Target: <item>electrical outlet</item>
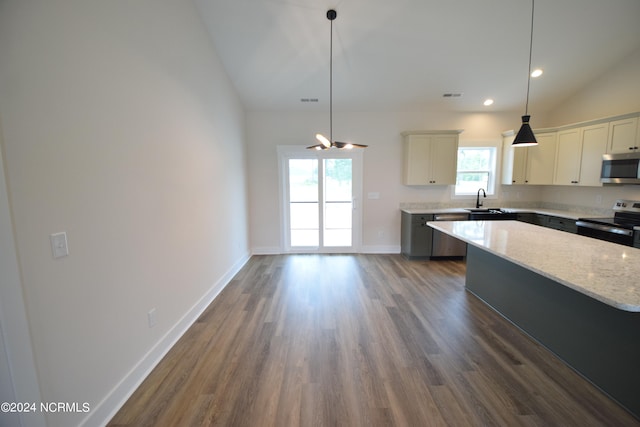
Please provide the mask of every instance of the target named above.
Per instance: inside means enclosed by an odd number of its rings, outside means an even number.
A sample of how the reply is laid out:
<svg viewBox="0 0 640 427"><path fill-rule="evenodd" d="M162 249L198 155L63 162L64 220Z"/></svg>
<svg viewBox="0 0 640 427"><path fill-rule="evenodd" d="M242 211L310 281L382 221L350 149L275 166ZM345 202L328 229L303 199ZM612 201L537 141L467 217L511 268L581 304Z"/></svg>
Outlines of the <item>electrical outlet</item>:
<svg viewBox="0 0 640 427"><path fill-rule="evenodd" d="M596 195L595 201L598 205L602 204L602 195Z"/></svg>
<svg viewBox="0 0 640 427"><path fill-rule="evenodd" d="M156 316L156 308L152 308L148 313L148 326L149 328L153 328L156 324L157 321Z"/></svg>
<svg viewBox="0 0 640 427"><path fill-rule="evenodd" d="M50 235L50 240L52 252L54 258L60 258L69 255L67 240L66 232L55 233Z"/></svg>

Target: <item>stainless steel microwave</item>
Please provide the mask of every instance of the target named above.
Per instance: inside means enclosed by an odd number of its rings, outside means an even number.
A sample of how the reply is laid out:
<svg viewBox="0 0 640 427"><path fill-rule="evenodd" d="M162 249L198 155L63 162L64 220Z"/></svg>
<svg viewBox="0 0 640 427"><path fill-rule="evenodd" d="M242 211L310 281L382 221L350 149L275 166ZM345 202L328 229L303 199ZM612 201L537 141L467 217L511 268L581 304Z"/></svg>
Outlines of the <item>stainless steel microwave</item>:
<svg viewBox="0 0 640 427"><path fill-rule="evenodd" d="M622 153L604 154L603 157L601 172L601 182L612 184L640 184L640 152L631 152L629 153Z"/></svg>

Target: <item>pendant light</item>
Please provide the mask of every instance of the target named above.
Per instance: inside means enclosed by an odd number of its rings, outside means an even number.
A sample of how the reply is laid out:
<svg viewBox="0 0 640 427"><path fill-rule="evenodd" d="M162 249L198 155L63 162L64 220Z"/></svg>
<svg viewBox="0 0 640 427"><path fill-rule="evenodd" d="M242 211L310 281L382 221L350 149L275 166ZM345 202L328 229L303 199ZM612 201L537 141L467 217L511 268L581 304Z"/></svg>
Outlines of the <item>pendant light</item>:
<svg viewBox="0 0 640 427"><path fill-rule="evenodd" d="M333 114L332 102L333 62L332 58L333 54L333 22L337 16L337 12L331 8L326 14L327 18L330 22L330 76L329 83L330 81L329 108L329 120L330 128L329 139L320 133L316 134L316 139L321 143L306 148L310 149L323 150L332 148L333 147L340 149L364 148L368 146L366 145L349 143L347 142L334 141L332 132Z"/></svg>
<svg viewBox="0 0 640 427"><path fill-rule="evenodd" d="M528 113L529 92L530 88L531 74L532 50L534 17L534 6L535 0L532 0L531 30L530 37L529 65L528 72L527 95L526 99L525 114L522 118L522 123L521 127L512 143L513 147L520 147L533 146L538 144L534 134L529 124L530 115Z"/></svg>

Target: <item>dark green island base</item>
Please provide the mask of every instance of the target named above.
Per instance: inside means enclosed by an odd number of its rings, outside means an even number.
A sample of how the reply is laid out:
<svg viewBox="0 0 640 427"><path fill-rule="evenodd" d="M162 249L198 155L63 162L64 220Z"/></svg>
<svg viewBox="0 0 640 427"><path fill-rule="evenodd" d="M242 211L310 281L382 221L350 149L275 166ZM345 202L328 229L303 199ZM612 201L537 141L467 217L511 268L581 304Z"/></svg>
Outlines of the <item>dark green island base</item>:
<svg viewBox="0 0 640 427"><path fill-rule="evenodd" d="M466 288L534 339L554 353L567 364L640 419L640 313L621 310L603 303L557 282L477 247L469 244L467 256Z"/></svg>

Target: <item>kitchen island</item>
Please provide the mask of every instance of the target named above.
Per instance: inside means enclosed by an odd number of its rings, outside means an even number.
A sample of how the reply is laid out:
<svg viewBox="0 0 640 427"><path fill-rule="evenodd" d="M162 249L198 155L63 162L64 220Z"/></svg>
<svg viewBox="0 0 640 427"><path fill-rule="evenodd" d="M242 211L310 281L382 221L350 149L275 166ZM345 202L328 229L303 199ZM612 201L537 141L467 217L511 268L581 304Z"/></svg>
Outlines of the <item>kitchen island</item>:
<svg viewBox="0 0 640 427"><path fill-rule="evenodd" d="M468 242L466 284L467 289L548 349L640 419L640 249L629 247L515 221L466 221L462 222L429 222L428 226Z"/></svg>

